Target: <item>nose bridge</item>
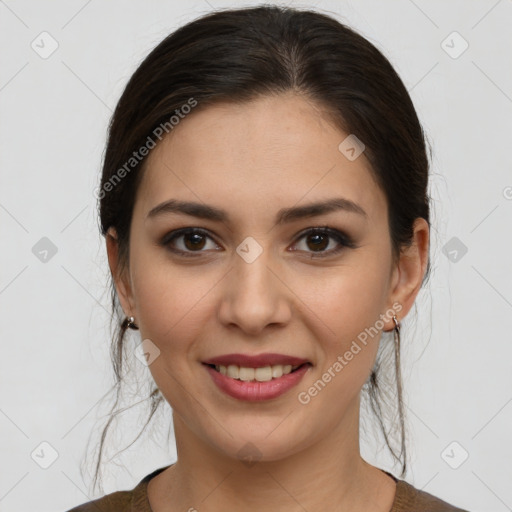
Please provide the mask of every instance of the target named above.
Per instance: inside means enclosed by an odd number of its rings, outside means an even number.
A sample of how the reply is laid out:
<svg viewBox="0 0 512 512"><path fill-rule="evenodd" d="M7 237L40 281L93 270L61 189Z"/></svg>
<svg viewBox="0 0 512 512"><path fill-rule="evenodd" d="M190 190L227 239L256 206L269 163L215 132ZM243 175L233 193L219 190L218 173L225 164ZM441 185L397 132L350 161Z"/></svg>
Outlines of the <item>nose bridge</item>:
<svg viewBox="0 0 512 512"><path fill-rule="evenodd" d="M283 288L272 269L275 265L272 256L272 250L262 242L257 242L253 237L248 237L237 247L233 264L234 268L229 274L221 310L221 318L224 323L237 325L244 330L252 332L258 332L270 323L283 323L287 317L286 299Z"/></svg>
<svg viewBox="0 0 512 512"><path fill-rule="evenodd" d="M265 291L270 292L271 282L273 276L269 268L272 263L271 252L269 247L263 248L257 241L251 240L242 242L237 249L237 258L235 258L235 275L238 282L237 289L237 293L242 292L244 295L251 296L256 299Z"/></svg>

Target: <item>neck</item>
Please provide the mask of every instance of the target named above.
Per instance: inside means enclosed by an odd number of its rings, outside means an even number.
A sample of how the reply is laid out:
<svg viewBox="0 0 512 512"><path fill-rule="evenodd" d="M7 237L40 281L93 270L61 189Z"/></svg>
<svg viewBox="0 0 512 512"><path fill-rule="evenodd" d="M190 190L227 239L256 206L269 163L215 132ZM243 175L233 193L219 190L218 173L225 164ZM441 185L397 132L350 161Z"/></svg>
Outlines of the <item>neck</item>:
<svg viewBox="0 0 512 512"><path fill-rule="evenodd" d="M365 462L359 453L359 394L339 424L332 427L327 436L319 433L318 438L298 449L296 445L290 448L289 456L269 461L264 455L271 452L269 448L271 435L262 441L254 441L253 445L262 448L254 451L254 463L226 455L194 434L178 415L174 413L174 428L177 444L178 462L166 471L167 479L158 492L159 509L152 501L155 510L243 510L248 512L264 510L270 508L286 512L301 508L310 512L318 510L361 511L370 509L380 510L375 500L384 496L384 486L388 492L386 506L381 510L389 510L394 494L389 494L391 479L381 471ZM286 428L285 421L279 428Z"/></svg>

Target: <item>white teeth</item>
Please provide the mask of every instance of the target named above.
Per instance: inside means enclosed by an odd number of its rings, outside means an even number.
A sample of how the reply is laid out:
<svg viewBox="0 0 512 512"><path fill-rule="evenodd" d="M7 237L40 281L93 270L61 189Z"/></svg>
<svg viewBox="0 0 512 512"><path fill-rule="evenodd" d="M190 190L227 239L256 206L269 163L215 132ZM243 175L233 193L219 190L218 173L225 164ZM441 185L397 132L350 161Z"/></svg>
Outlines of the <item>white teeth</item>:
<svg viewBox="0 0 512 512"><path fill-rule="evenodd" d="M235 365L229 365L227 368L227 376L231 378L238 379L239 377L239 367Z"/></svg>
<svg viewBox="0 0 512 512"><path fill-rule="evenodd" d="M240 367L239 369L239 373L238 378L243 381L249 381L254 380L255 372L256 371L252 368Z"/></svg>
<svg viewBox="0 0 512 512"><path fill-rule="evenodd" d="M222 365L215 365L215 369L223 375L226 375L231 378L246 381L251 381L266 382L290 373L301 365L291 366L293 365L275 365L256 368L242 367L235 365L228 365L227 367Z"/></svg>
<svg viewBox="0 0 512 512"><path fill-rule="evenodd" d="M272 367L270 366L265 366L267 367L263 367L255 369L255 380L260 382L264 382L272 380Z"/></svg>
<svg viewBox="0 0 512 512"><path fill-rule="evenodd" d="M278 378L282 376L283 374L283 366L273 366L272 369L272 377L274 378Z"/></svg>

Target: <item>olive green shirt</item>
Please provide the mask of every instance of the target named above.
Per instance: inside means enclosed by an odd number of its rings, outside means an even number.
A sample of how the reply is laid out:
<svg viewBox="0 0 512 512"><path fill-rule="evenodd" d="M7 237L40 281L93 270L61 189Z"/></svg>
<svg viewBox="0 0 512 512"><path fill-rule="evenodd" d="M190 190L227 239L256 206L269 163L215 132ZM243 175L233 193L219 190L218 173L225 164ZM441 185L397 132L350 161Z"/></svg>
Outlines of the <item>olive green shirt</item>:
<svg viewBox="0 0 512 512"><path fill-rule="evenodd" d="M92 501L83 504L68 511L71 512L152 512L148 498L147 489L148 481L170 466L166 466L156 470L142 479L133 490L125 491L118 491ZM383 471L394 479L396 483L396 492L390 512L469 512L458 508L428 493L417 489L405 481L398 479L386 471Z"/></svg>

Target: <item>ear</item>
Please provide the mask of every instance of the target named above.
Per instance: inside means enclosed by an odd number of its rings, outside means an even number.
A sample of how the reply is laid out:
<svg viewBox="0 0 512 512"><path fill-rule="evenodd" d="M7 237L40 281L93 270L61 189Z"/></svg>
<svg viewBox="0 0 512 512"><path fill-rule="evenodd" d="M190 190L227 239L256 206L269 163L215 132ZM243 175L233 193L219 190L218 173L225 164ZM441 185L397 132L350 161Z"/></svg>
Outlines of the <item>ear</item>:
<svg viewBox="0 0 512 512"><path fill-rule="evenodd" d="M417 218L414 223L413 227L414 231L412 244L402 250L399 261L393 272L389 309L395 302L403 306L399 311L396 307L398 321L401 321L407 314L412 307L422 284L428 261L429 251L429 241L430 237L429 226L426 220L422 218ZM396 327L392 320L385 330L392 330Z"/></svg>
<svg viewBox="0 0 512 512"><path fill-rule="evenodd" d="M106 246L109 265L113 278L116 290L123 310L126 316L135 316L135 303L133 299L132 288L129 273L126 269L122 269L119 260L119 248L117 234L115 228L111 227L108 230L106 234Z"/></svg>

